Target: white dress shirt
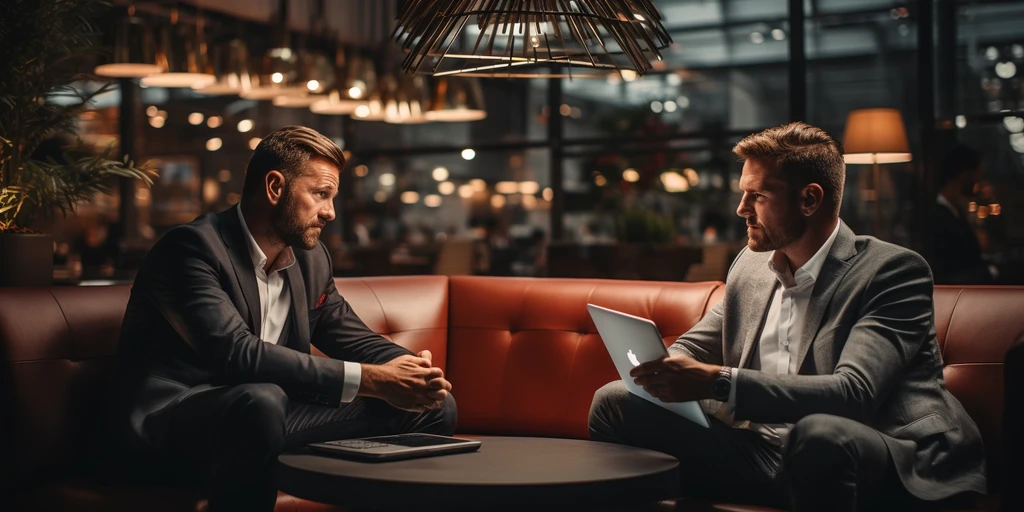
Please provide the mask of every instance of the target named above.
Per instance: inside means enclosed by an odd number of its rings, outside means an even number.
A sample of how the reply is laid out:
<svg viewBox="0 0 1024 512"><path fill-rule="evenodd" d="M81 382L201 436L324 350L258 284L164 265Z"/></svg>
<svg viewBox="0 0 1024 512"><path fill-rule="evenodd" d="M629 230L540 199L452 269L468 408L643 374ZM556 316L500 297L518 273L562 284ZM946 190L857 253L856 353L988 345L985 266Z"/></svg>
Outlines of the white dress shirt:
<svg viewBox="0 0 1024 512"><path fill-rule="evenodd" d="M777 286L768 310L758 346L760 371L782 375L798 373L800 343L810 298L817 278L838 233L839 223L826 241L810 259L793 274L784 255L776 251L770 255L768 265L770 271L775 274L781 286ZM792 424L760 424L745 421L732 426L739 428L746 428L757 432L774 444L785 447ZM715 415L731 425L735 409L737 375L742 372L759 370L731 368L731 384L729 400Z"/></svg>
<svg viewBox="0 0 1024 512"><path fill-rule="evenodd" d="M295 263L294 250L287 245L268 269L266 269L267 257L255 240L247 226L239 202L238 213L240 222L254 267L260 302L260 339L267 343L275 344L279 343L291 309L291 295L285 271ZM357 395L361 380L361 365L353 362L344 362L345 375L341 395L341 403L351 402ZM302 321L296 317L295 321Z"/></svg>

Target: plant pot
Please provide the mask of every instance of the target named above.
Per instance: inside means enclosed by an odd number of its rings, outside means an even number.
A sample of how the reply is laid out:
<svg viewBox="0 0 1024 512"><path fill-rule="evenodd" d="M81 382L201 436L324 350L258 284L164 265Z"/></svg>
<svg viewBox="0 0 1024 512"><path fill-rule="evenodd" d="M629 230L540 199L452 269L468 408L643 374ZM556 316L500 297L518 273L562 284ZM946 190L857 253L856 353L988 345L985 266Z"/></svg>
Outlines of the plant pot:
<svg viewBox="0 0 1024 512"><path fill-rule="evenodd" d="M0 233L0 286L8 287L17 286L51 286L53 281L53 240L51 236L42 234Z"/></svg>

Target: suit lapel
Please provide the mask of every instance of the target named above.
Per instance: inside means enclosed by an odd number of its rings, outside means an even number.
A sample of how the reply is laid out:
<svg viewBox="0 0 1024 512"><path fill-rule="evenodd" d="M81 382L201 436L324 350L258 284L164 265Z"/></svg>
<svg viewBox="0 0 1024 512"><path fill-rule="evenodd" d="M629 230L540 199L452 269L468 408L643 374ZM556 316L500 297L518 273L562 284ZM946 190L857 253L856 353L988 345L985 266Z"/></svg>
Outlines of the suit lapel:
<svg viewBox="0 0 1024 512"><path fill-rule="evenodd" d="M767 315L771 300L776 288L779 284L778 280L769 270L766 265L753 273L755 277L746 284L749 288L740 292L737 297L741 305L739 309L740 319L735 339L742 341L742 350L739 361L738 367L747 369L753 346L759 338Z"/></svg>
<svg viewBox="0 0 1024 512"><path fill-rule="evenodd" d="M816 280L808 304L808 309L805 315L798 356L797 373L802 367L815 339L828 306L843 279L852 266L848 261L856 252L854 242L854 233L840 220L841 225L828 255Z"/></svg>
<svg viewBox="0 0 1024 512"><path fill-rule="evenodd" d="M222 239L227 246L233 268L249 312L248 324L257 337L261 331L261 321L259 295L252 259L242 229L237 206L220 213L220 232Z"/></svg>
<svg viewBox="0 0 1024 512"><path fill-rule="evenodd" d="M310 336L308 314L308 304L305 285L300 266L297 262L286 269L286 274L291 297L291 313L296 339L289 344L295 349L305 353L309 353Z"/></svg>

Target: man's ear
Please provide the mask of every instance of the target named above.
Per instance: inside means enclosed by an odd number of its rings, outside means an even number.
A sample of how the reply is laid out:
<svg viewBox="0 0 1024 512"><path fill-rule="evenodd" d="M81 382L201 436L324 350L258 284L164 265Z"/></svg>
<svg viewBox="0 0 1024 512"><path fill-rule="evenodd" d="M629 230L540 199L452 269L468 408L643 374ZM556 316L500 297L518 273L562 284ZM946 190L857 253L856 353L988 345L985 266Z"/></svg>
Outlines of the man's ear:
<svg viewBox="0 0 1024 512"><path fill-rule="evenodd" d="M818 183L812 183L803 188L800 199L800 208L802 213L806 216L811 216L821 207L824 196L823 188Z"/></svg>
<svg viewBox="0 0 1024 512"><path fill-rule="evenodd" d="M266 195L268 200L271 205L277 205L282 198L284 193L285 182L285 178L281 172L277 170L272 170L267 173L264 182Z"/></svg>

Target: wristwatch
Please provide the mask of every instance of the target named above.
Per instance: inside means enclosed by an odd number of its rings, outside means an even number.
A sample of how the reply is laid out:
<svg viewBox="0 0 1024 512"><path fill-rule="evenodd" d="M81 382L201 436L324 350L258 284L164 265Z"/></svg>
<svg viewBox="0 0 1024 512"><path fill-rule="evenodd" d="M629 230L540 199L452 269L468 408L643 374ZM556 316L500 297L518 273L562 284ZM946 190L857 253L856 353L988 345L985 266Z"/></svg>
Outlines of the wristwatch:
<svg viewBox="0 0 1024 512"><path fill-rule="evenodd" d="M715 400L722 402L728 401L730 393L732 372L731 368L722 366L718 376L712 386L712 395Z"/></svg>

